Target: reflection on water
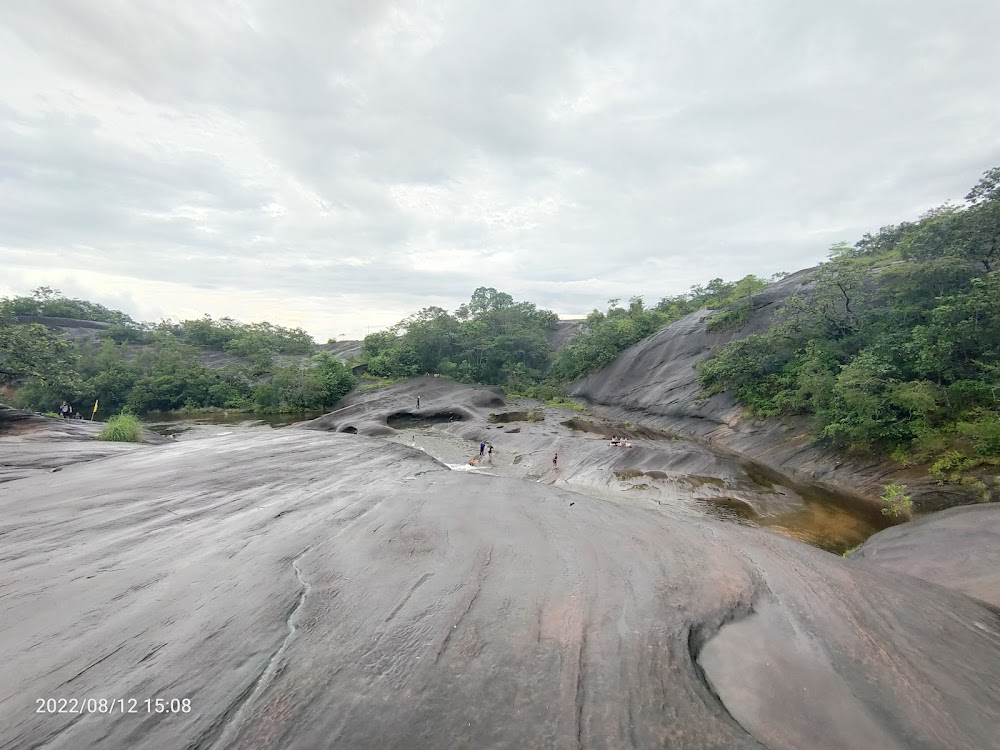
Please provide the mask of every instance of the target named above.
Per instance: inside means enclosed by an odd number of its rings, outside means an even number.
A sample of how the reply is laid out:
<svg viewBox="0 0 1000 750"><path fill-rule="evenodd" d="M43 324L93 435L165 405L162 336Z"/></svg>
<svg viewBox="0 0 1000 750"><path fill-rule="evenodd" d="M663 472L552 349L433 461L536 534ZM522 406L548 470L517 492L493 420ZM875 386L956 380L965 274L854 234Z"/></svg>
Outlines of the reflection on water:
<svg viewBox="0 0 1000 750"><path fill-rule="evenodd" d="M867 507L850 499L797 487L797 492L805 506L790 512L768 516L759 515L748 505L733 498L699 498L700 502L712 506L711 515L719 519L763 528L831 552L839 554L862 543L875 533L893 524L892 520L882 515L877 509ZM768 479L765 489L781 489Z"/></svg>

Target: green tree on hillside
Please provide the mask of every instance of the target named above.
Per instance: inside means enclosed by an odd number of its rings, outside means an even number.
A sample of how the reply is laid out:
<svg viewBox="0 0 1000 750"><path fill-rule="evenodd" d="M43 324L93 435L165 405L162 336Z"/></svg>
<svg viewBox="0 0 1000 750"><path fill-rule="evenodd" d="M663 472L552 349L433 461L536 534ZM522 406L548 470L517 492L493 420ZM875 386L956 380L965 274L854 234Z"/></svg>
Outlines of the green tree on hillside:
<svg viewBox="0 0 1000 750"><path fill-rule="evenodd" d="M788 299L769 330L732 342L697 367L705 394L728 390L757 414L802 413L815 417L817 435L858 450L884 449L912 461L930 461L947 453L950 463L968 468L986 460L1000 462L1000 271L996 267L995 247L1000 233L1000 170L993 169L975 186L962 207L944 206L914 221L866 235L854 246L835 246L828 261L819 268L808 291Z"/></svg>

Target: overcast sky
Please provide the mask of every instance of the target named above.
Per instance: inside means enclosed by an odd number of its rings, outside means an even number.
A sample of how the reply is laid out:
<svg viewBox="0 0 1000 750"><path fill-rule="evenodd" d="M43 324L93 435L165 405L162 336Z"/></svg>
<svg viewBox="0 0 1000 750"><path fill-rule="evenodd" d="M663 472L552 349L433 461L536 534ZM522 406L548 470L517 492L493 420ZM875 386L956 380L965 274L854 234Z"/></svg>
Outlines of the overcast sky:
<svg viewBox="0 0 1000 750"><path fill-rule="evenodd" d="M453 309L479 286L493 286L563 314L585 313L612 297L644 296L651 302L710 279L798 270L824 258L830 245L963 196L984 170L1000 164L1000 2L995 0L845 0L831 4L793 0L512 0L508 2L348 0L34 0L4 4L0 28L0 294L25 293L42 283L150 319L221 315L303 326L321 340L341 334L356 338L431 304Z"/></svg>

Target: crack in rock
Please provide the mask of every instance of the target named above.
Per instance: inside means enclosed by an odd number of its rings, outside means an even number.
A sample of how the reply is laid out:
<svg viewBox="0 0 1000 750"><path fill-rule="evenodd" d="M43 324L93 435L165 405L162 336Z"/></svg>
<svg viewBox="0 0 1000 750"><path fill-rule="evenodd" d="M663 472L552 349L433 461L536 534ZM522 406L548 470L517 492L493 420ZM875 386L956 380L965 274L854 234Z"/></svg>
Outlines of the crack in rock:
<svg viewBox="0 0 1000 750"><path fill-rule="evenodd" d="M264 691L271 683L280 667L281 659L297 632L296 617L301 610L311 590L311 584L305 579L298 562L313 548L311 546L298 555L291 563L296 577L301 587L299 597L285 618L286 625L288 632L282 643L270 658L261 672L251 685L241 693L220 718L202 737L193 747L198 748L207 747L211 750L229 745L244 722L246 710Z"/></svg>

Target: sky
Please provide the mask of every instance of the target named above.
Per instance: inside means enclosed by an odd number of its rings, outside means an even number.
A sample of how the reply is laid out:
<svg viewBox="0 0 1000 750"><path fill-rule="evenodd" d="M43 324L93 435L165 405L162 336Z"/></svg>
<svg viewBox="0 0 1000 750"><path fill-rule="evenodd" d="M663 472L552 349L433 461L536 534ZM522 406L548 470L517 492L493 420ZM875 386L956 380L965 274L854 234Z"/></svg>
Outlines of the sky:
<svg viewBox="0 0 1000 750"><path fill-rule="evenodd" d="M223 315L303 327L319 339L358 338L432 304L453 310L479 286L491 286L568 317L638 294L651 303L718 276L729 280L809 267L825 258L829 247L963 196L985 170L1000 164L1000 4L994 0L847 0L823 4L798 0L511 0L505 3L367 0L37 0L5 4L0 25L0 295L22 294L42 284L125 311L141 320Z"/></svg>

